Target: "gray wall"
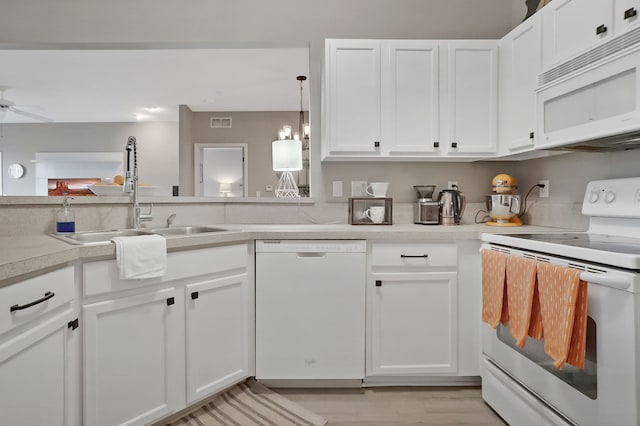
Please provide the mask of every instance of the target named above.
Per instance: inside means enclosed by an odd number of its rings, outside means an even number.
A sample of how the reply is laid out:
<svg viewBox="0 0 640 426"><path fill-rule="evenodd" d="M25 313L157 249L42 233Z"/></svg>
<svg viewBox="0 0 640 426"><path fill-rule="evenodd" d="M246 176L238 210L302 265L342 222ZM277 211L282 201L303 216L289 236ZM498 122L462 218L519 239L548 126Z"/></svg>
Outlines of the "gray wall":
<svg viewBox="0 0 640 426"><path fill-rule="evenodd" d="M195 143L248 143L248 195L252 197L259 191L263 197L275 196L273 192L265 192L266 185L276 186L278 179L272 169L271 154L271 142L277 138L278 131L285 123L296 129L299 119L299 112L294 111L246 112L190 112L184 111L185 121L180 123L181 128L191 126L185 133L188 137L180 140L181 169L180 167L181 195L193 194L194 174L194 165L193 160ZM232 128L226 129L213 129L210 125L210 117L232 117ZM188 159L183 162L183 157Z"/></svg>
<svg viewBox="0 0 640 426"><path fill-rule="evenodd" d="M125 147L128 136L133 135L137 137L138 164L140 183L161 186L162 195L171 195L171 186L178 184L178 124L174 122L148 122L144 123L57 123L35 124L1 124L0 139L0 151L2 155L3 195L35 195L35 157L35 152L74 152L87 151L91 152L102 151L125 152ZM20 163L27 169L22 179L10 179L7 174L8 165L12 163Z"/></svg>

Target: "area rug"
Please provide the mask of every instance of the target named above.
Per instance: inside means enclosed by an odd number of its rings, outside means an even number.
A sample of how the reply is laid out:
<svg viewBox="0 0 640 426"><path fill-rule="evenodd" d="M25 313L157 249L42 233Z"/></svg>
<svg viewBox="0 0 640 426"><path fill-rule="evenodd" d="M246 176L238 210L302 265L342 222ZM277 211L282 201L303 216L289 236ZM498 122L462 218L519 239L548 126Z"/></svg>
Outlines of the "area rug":
<svg viewBox="0 0 640 426"><path fill-rule="evenodd" d="M304 426L323 426L327 423L325 419L272 391L252 378L239 384L219 395L213 400L170 424L170 426L237 426L270 425L285 426L289 425Z"/></svg>

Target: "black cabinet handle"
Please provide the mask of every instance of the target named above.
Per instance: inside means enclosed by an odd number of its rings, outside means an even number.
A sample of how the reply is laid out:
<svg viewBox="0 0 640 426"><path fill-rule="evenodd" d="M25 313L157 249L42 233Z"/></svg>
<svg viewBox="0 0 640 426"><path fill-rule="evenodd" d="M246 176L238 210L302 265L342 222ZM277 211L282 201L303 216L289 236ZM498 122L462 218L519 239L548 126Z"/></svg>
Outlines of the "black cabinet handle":
<svg viewBox="0 0 640 426"><path fill-rule="evenodd" d="M608 28L604 25L601 25L596 28L596 35L599 35L607 32Z"/></svg>
<svg viewBox="0 0 640 426"><path fill-rule="evenodd" d="M418 255L409 255L401 254L400 257L403 258L428 258L428 254Z"/></svg>
<svg viewBox="0 0 640 426"><path fill-rule="evenodd" d="M637 11L634 7L627 9L624 13L624 19L626 20L631 18L637 15Z"/></svg>
<svg viewBox="0 0 640 426"><path fill-rule="evenodd" d="M191 299L194 300L199 298L199 292L195 291L197 292L192 292L191 295Z"/></svg>
<svg viewBox="0 0 640 426"><path fill-rule="evenodd" d="M457 142L452 142L451 145L452 148L457 148Z"/></svg>
<svg viewBox="0 0 640 426"><path fill-rule="evenodd" d="M374 141L374 146L375 148L379 148L380 146L380 142L378 141Z"/></svg>
<svg viewBox="0 0 640 426"><path fill-rule="evenodd" d="M22 310L36 305L44 302L54 297L56 293L50 292L46 292L42 298L36 300L26 304L22 305L15 304L10 307L10 312L13 312L18 310Z"/></svg>
<svg viewBox="0 0 640 426"><path fill-rule="evenodd" d="M381 287L382 285L382 281L380 280L376 280L375 282L375 286L377 287Z"/></svg>
<svg viewBox="0 0 640 426"><path fill-rule="evenodd" d="M76 330L79 326L79 319L77 318L69 322L68 323L68 328L72 330Z"/></svg>

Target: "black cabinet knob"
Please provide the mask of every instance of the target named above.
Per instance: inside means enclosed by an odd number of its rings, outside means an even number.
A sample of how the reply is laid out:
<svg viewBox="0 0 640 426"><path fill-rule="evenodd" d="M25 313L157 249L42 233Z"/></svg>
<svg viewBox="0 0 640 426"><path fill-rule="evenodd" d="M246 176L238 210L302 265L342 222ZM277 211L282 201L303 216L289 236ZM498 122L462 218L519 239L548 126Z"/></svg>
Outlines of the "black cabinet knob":
<svg viewBox="0 0 640 426"><path fill-rule="evenodd" d="M633 7L626 10L625 9L624 15L624 19L626 20L631 18L637 15L637 10Z"/></svg>
<svg viewBox="0 0 640 426"><path fill-rule="evenodd" d="M452 142L451 144L451 148L457 148L457 142Z"/></svg>
<svg viewBox="0 0 640 426"><path fill-rule="evenodd" d="M199 292L195 291L197 292L192 292L191 295L191 299L194 300L199 298Z"/></svg>
<svg viewBox="0 0 640 426"><path fill-rule="evenodd" d="M166 304L169 306L173 305L175 302L175 301L174 297L169 297L171 298L166 299Z"/></svg>
<svg viewBox="0 0 640 426"><path fill-rule="evenodd" d="M434 142L433 145L434 148L439 148L440 143L438 142Z"/></svg>
<svg viewBox="0 0 640 426"><path fill-rule="evenodd" d="M379 148L380 146L380 142L378 141L374 141L374 146L375 148Z"/></svg>
<svg viewBox="0 0 640 426"><path fill-rule="evenodd" d="M598 35L606 33L608 29L605 25L601 25L596 28L596 35Z"/></svg>
<svg viewBox="0 0 640 426"><path fill-rule="evenodd" d="M375 282L375 286L377 287L381 287L382 285L382 281L380 280L376 280Z"/></svg>
<svg viewBox="0 0 640 426"><path fill-rule="evenodd" d="M530 132L529 137L530 139L534 139L535 132L534 134L534 132Z"/></svg>

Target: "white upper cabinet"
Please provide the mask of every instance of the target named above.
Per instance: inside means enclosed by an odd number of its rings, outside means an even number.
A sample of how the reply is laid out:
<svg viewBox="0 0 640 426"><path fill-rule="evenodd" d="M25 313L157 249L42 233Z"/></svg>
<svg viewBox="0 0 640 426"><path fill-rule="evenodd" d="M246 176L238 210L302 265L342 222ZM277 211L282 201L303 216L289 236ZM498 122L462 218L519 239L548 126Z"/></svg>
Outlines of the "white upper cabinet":
<svg viewBox="0 0 640 426"><path fill-rule="evenodd" d="M324 108L323 157L337 153L348 153L366 156L379 153L381 104L380 95L380 42L375 40L327 40L326 47L325 103Z"/></svg>
<svg viewBox="0 0 640 426"><path fill-rule="evenodd" d="M540 14L535 14L528 19L504 37L500 42L500 122L499 151L501 155L507 155L532 149L534 145L536 124L536 103L535 90L537 86L537 79L541 69L541 47Z"/></svg>
<svg viewBox="0 0 640 426"><path fill-rule="evenodd" d="M497 148L498 42L473 40L447 41L423 40L326 40L323 98L323 132L322 149L323 159L337 159L360 160L377 159L396 160L476 158L495 153Z"/></svg>
<svg viewBox="0 0 640 426"><path fill-rule="evenodd" d="M407 41L391 41L384 44L383 55L382 80L384 82L382 89L383 111L382 109L383 150L391 156L412 154L435 153L438 149L433 145L440 140L440 98L439 93L440 53L440 43L433 41L409 40Z"/></svg>
<svg viewBox="0 0 640 426"><path fill-rule="evenodd" d="M575 55L582 52L595 45L610 39L613 34L613 7L612 0L554 0L542 9L543 68L547 69L555 66Z"/></svg>
<svg viewBox="0 0 640 426"><path fill-rule="evenodd" d="M446 89L443 99L448 99L447 133L444 137L445 148L450 155L471 155L495 153L497 148L498 80L498 42L494 40L481 41L464 40L448 42L448 67Z"/></svg>
<svg viewBox="0 0 640 426"><path fill-rule="evenodd" d="M640 23L640 0L613 0L614 8L614 25L615 35L618 35L637 27Z"/></svg>

